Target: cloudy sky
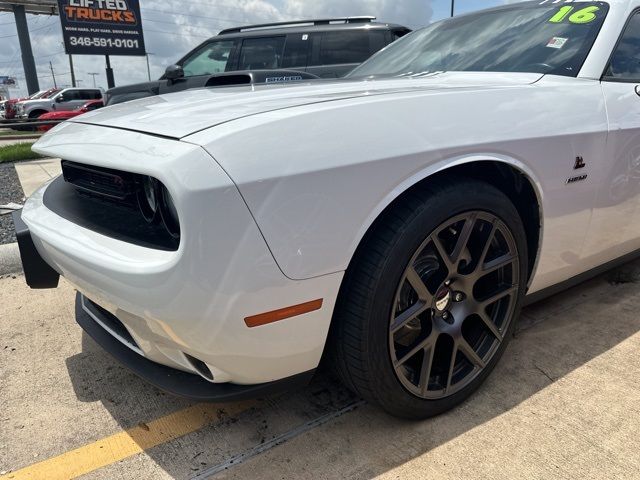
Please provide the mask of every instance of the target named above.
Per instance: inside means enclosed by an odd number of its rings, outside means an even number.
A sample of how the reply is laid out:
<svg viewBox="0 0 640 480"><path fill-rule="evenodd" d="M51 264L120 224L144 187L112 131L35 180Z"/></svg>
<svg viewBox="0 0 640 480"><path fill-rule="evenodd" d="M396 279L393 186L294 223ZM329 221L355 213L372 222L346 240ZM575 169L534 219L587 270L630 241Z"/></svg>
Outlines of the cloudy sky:
<svg viewBox="0 0 640 480"><path fill-rule="evenodd" d="M222 29L239 25L296 19L332 16L373 15L384 21L399 23L415 29L449 16L451 0L141 0L142 16L147 50L150 54L151 78L159 78L168 64L173 63L185 53ZM28 20L41 88L53 87L53 81L49 61L53 67L58 85L70 85L68 57L64 53L59 18L41 15L29 15ZM0 75L16 76L21 89L12 91L12 96L26 93L26 89L13 13L0 13ZM147 80L147 69L144 57L112 57L117 86ZM93 77L88 73L99 73L95 78L98 86L106 87L103 57L87 56L74 56L75 72L81 86L93 86ZM455 0L457 14L513 1L509 0Z"/></svg>

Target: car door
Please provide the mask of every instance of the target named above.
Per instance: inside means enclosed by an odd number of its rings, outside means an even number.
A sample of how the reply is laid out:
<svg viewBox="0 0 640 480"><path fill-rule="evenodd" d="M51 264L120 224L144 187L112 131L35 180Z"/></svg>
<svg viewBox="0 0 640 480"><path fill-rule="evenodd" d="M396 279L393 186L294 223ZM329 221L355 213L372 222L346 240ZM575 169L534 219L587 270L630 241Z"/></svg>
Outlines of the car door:
<svg viewBox="0 0 640 480"><path fill-rule="evenodd" d="M278 36L271 36L247 38L243 39L239 57L237 70L270 70L282 68L286 36L280 35Z"/></svg>
<svg viewBox="0 0 640 480"><path fill-rule="evenodd" d="M602 163L600 175L602 180L593 214L591 230L585 249L585 254L591 256L595 263L602 263L640 248L640 11L636 11L631 16L610 58L609 64L602 78L601 83L608 115L609 128L605 159Z"/></svg>
<svg viewBox="0 0 640 480"><path fill-rule="evenodd" d="M55 111L70 111L81 105L82 105L83 101L80 94L80 90L64 90L60 95L56 97L55 102L53 106Z"/></svg>

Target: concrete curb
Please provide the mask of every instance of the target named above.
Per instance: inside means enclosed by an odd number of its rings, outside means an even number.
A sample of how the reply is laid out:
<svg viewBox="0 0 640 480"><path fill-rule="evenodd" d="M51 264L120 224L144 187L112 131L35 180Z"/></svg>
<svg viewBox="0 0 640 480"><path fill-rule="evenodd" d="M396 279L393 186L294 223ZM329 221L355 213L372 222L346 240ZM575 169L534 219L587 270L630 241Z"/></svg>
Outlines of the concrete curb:
<svg viewBox="0 0 640 480"><path fill-rule="evenodd" d="M22 272L22 267L18 245L17 243L11 243L13 244L0 245L0 275L18 274Z"/></svg>

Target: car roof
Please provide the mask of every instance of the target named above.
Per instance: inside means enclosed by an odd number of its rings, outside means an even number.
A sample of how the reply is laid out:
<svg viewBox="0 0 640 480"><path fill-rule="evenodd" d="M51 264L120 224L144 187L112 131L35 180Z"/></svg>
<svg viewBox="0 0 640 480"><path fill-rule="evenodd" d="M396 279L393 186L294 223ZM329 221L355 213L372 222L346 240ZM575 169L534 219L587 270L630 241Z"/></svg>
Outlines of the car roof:
<svg viewBox="0 0 640 480"><path fill-rule="evenodd" d="M223 38L227 39L268 36L275 35L285 35L289 33L307 33L333 31L384 30L382 31L395 30L411 30L406 27L398 24L375 22L375 17L343 17L345 18L310 20L304 20L257 25L251 25L227 29L222 31L216 36L209 40Z"/></svg>
<svg viewBox="0 0 640 480"><path fill-rule="evenodd" d="M61 90L60 91L80 90L91 90L100 91L100 89L96 87L97 88L91 87L68 87Z"/></svg>

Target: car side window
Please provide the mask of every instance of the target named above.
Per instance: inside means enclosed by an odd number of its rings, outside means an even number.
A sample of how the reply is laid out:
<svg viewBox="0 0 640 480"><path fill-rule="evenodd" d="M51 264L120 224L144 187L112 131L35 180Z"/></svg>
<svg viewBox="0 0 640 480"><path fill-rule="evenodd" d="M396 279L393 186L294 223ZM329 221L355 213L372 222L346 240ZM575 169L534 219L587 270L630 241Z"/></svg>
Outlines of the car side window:
<svg viewBox="0 0 640 480"><path fill-rule="evenodd" d="M82 92L82 98L88 100L97 100L102 98L101 92L100 92L96 90L85 90L83 91Z"/></svg>
<svg viewBox="0 0 640 480"><path fill-rule="evenodd" d="M612 56L608 67L604 76L604 80L636 82L640 82L640 12L634 14L630 20Z"/></svg>
<svg viewBox="0 0 640 480"><path fill-rule="evenodd" d="M289 34L286 41L284 57L282 65L282 68L306 68L307 66L308 56L311 43L311 35L309 34L295 33L297 34Z"/></svg>
<svg viewBox="0 0 640 480"><path fill-rule="evenodd" d="M204 45L191 56L181 63L186 77L205 75L210 75L225 72L227 67L234 44L233 40L221 41L210 42Z"/></svg>
<svg viewBox="0 0 640 480"><path fill-rule="evenodd" d="M345 31L325 32L322 37L318 65L331 65L344 64L361 63L371 56L370 38L368 30L359 30L357 31Z"/></svg>
<svg viewBox="0 0 640 480"><path fill-rule="evenodd" d="M275 37L249 38L243 40L238 69L239 70L274 69L281 68L285 41L285 36Z"/></svg>
<svg viewBox="0 0 640 480"><path fill-rule="evenodd" d="M62 102L66 102L78 100L82 99L79 93L79 91L75 90L68 90L70 91L66 91L61 95L63 98Z"/></svg>

